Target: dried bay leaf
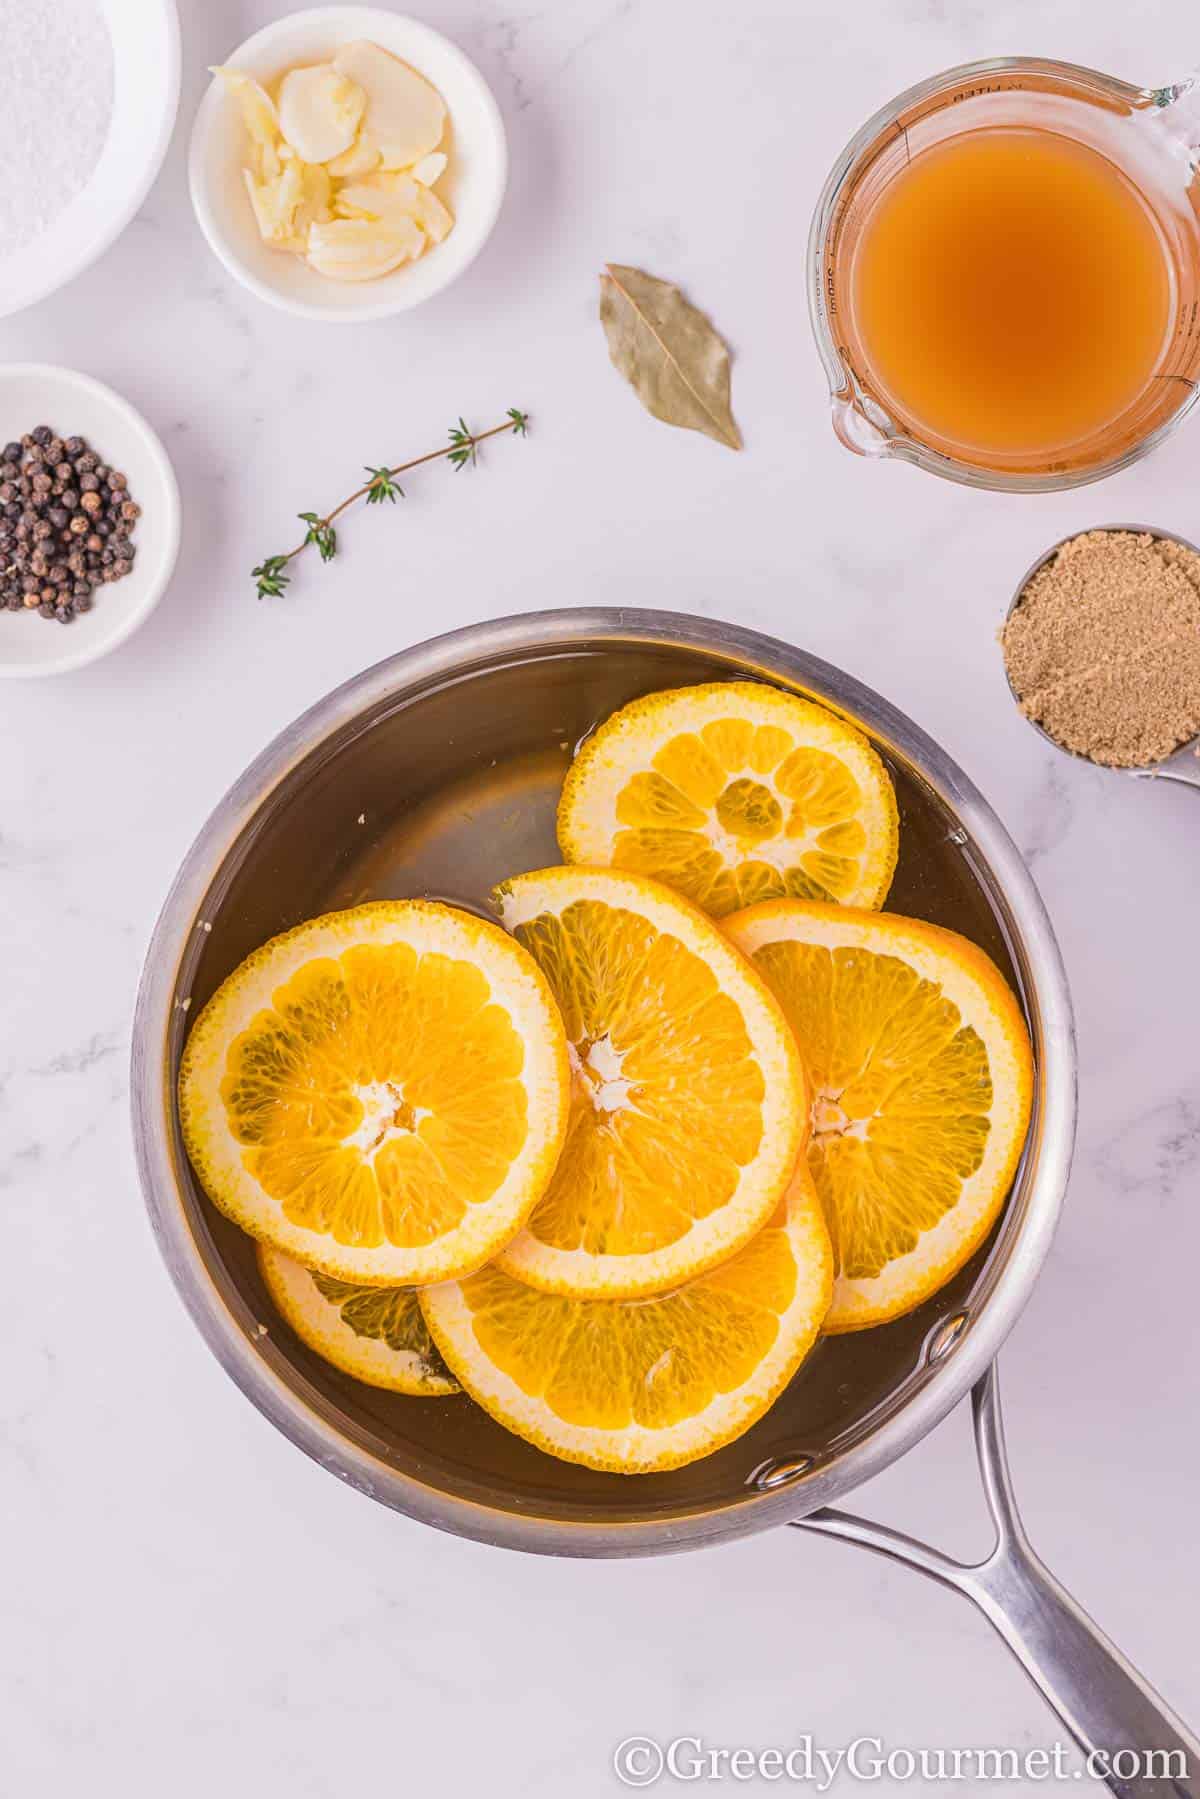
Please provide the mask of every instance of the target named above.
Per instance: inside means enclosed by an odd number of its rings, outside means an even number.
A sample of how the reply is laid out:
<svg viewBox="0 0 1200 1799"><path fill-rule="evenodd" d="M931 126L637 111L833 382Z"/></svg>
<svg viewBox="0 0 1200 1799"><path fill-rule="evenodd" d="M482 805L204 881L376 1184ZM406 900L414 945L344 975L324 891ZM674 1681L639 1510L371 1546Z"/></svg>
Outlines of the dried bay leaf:
<svg viewBox="0 0 1200 1799"><path fill-rule="evenodd" d="M629 266L608 264L601 278L600 316L607 338L611 360L652 415L669 424L699 431L732 449L742 449L742 438L730 408L730 351L705 315L690 304L675 286Z"/></svg>

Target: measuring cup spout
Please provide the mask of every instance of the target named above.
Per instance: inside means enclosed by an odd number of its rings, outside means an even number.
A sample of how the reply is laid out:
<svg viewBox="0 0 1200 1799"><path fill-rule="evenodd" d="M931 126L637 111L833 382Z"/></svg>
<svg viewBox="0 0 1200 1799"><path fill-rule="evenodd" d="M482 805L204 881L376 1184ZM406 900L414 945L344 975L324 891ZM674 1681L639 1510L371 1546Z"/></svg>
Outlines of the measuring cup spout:
<svg viewBox="0 0 1200 1799"><path fill-rule="evenodd" d="M1149 126L1167 137L1179 153L1186 158L1193 172L1200 171L1200 71L1194 71L1177 82L1159 88L1144 90L1141 109Z"/></svg>

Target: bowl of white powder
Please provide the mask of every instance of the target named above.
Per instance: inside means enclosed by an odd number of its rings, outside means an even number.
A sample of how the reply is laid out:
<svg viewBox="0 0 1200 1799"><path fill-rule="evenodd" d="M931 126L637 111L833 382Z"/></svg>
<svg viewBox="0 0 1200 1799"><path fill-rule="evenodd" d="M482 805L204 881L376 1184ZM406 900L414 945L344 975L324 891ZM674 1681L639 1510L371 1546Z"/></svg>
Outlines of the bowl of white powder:
<svg viewBox="0 0 1200 1799"><path fill-rule="evenodd" d="M0 135L0 318L46 297L80 273L112 244L140 207L161 166L176 118L180 71L179 28L175 0L0 0L0 51L4 60Z"/></svg>

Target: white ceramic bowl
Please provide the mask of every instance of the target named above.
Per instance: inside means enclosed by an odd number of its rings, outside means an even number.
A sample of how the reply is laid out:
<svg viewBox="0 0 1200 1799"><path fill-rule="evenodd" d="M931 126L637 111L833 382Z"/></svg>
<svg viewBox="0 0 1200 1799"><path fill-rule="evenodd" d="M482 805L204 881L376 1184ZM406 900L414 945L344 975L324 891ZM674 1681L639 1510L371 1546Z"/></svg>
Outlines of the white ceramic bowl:
<svg viewBox="0 0 1200 1799"><path fill-rule="evenodd" d="M115 392L87 375L50 364L0 365L0 447L43 423L67 435L80 434L104 461L127 475L131 497L143 508L132 539L137 553L129 576L95 589L92 609L64 625L33 612L0 610L0 677L32 677L63 673L94 661L123 643L151 612L167 587L177 559L180 534L180 496L174 471L161 441L142 417Z"/></svg>
<svg viewBox="0 0 1200 1799"><path fill-rule="evenodd" d="M234 277L263 300L299 316L322 321L355 323L397 314L421 303L456 280L480 252L496 221L507 181L507 145L498 105L480 73L457 46L422 22L374 6L332 5L295 13L266 26L224 59L269 84L293 66L328 60L341 44L367 38L411 65L440 91L448 109L448 168L437 189L455 216L455 226L441 245L430 246L416 262L364 283L340 283L316 273L298 256L268 248L261 240L242 181L247 139L238 107L215 78L200 104L191 139L189 177L195 213L210 247Z"/></svg>
<svg viewBox="0 0 1200 1799"><path fill-rule="evenodd" d="M44 233L0 264L0 317L5 317L48 296L84 270L112 244L141 206L162 164L177 116L180 76L180 42L176 0L100 0L113 45L114 103L111 130L91 179Z"/></svg>

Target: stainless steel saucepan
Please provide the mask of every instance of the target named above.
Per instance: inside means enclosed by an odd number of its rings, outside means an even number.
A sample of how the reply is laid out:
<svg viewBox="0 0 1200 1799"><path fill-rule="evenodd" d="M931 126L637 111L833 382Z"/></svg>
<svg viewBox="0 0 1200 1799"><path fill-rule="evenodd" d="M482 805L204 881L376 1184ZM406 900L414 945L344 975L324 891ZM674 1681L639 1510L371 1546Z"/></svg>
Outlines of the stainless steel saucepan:
<svg viewBox="0 0 1200 1799"><path fill-rule="evenodd" d="M201 831L168 896L149 951L136 1012L132 1080L134 1124L142 1184L162 1253L195 1323L240 1389L295 1445L380 1502L442 1529L512 1548L552 1554L619 1556L687 1549L789 1522L865 1544L955 1587L979 1604L1084 1749L1115 1757L1112 1791L1200 1795L1200 1745L1072 1601L1030 1549L1016 1513L1004 1453L993 1361L1027 1298L1047 1251L1066 1186L1074 1130L1076 1061L1069 993L1045 909L1013 843L983 798L948 756L903 715L845 674L779 641L700 617L602 608L532 614L469 628L411 649L353 679L296 721L248 769ZM276 1316L258 1280L251 1244L204 1199L184 1156L173 1091L188 1020L235 964L273 934L317 913L368 898L427 893L480 911L495 880L555 861L554 802L574 746L600 720L636 694L718 678L762 678L842 710L869 733L893 772L901 808L901 858L889 905L966 931L1002 964L1022 997L1035 1048L1038 1083L1029 1143L1002 1220L971 1264L920 1310L881 1329L822 1340L786 1393L750 1432L713 1456L668 1474L624 1478L558 1462L511 1436L464 1399L411 1400L354 1383L310 1353ZM966 1568L916 1542L831 1508L918 1441L972 1391L981 1467L998 1534L985 1562ZM1147 1749L1173 1755L1161 1780L1122 1776Z"/></svg>

